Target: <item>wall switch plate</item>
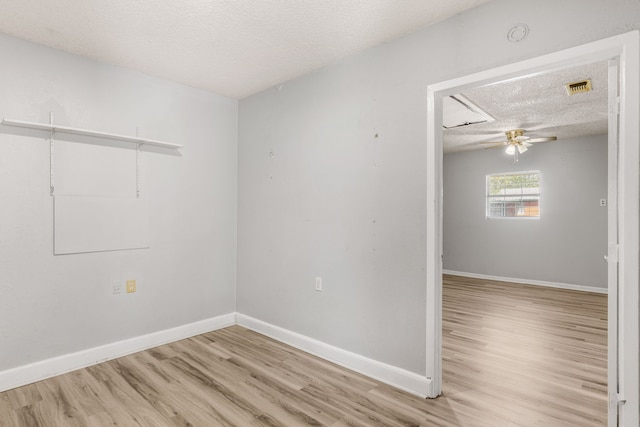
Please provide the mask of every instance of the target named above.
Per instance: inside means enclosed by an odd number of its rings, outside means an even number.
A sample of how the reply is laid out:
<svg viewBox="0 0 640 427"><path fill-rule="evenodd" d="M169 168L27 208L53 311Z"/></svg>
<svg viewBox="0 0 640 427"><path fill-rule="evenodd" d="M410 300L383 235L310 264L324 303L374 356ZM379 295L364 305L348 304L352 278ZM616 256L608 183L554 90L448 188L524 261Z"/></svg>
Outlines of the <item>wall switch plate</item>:
<svg viewBox="0 0 640 427"><path fill-rule="evenodd" d="M136 292L136 280L132 279L133 280L127 280L126 285L127 293L132 293Z"/></svg>
<svg viewBox="0 0 640 427"><path fill-rule="evenodd" d="M315 280L315 290L318 291L322 291L322 278L320 277L316 277Z"/></svg>
<svg viewBox="0 0 640 427"><path fill-rule="evenodd" d="M603 207L607 205L607 200L605 199L600 199L600 206L604 206Z"/></svg>
<svg viewBox="0 0 640 427"><path fill-rule="evenodd" d="M120 294L121 292L121 283L119 280L116 280L112 281L112 293L115 294Z"/></svg>

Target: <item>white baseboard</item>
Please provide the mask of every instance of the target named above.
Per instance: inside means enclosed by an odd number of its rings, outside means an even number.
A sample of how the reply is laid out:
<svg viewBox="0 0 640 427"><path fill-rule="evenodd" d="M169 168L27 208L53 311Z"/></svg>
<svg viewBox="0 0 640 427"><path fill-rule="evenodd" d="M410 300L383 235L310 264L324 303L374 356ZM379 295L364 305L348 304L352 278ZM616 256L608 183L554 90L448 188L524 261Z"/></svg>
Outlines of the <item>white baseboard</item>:
<svg viewBox="0 0 640 427"><path fill-rule="evenodd" d="M305 336L238 313L230 313L220 316L162 331L68 354L18 367L0 372L0 392L8 390L83 368L165 344L215 330L235 325L242 326L362 374L421 397L431 396L432 386L431 379L421 375L359 355Z"/></svg>
<svg viewBox="0 0 640 427"><path fill-rule="evenodd" d="M96 347L26 365L0 372L0 392L52 377L61 374L90 366L147 349L236 324L236 313L227 314L158 332Z"/></svg>
<svg viewBox="0 0 640 427"><path fill-rule="evenodd" d="M606 288L569 284L564 283L543 281L517 278L504 277L456 271L448 270L443 270L443 274L455 275L458 276L482 279L525 284L530 285L543 286L555 288L574 290L606 294L608 293L608 289Z"/></svg>
<svg viewBox="0 0 640 427"><path fill-rule="evenodd" d="M237 313L237 321L239 325L327 360L349 369L411 393L425 398L431 394L431 379L403 369L374 360L322 342L242 314Z"/></svg>

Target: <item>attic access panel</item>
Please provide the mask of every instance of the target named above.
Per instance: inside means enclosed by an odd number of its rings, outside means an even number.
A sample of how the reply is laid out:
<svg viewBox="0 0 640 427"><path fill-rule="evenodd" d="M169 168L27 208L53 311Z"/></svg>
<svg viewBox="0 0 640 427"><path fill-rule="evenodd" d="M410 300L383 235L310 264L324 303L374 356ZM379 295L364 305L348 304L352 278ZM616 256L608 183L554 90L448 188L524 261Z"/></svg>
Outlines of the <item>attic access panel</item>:
<svg viewBox="0 0 640 427"><path fill-rule="evenodd" d="M448 129L475 124L492 122L496 120L468 99L461 95L457 94L443 98L443 128Z"/></svg>

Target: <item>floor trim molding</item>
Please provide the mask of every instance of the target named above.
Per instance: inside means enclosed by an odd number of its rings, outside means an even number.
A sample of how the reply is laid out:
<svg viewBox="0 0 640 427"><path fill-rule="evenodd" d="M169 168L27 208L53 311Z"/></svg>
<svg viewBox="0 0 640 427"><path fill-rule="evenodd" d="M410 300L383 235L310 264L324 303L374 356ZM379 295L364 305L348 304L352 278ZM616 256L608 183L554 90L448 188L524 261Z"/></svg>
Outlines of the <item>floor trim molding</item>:
<svg viewBox="0 0 640 427"><path fill-rule="evenodd" d="M141 336L128 339L44 360L0 372L0 392L8 390L72 371L80 369L140 351L204 333L234 325L236 324L236 313L230 313L212 318Z"/></svg>
<svg viewBox="0 0 640 427"><path fill-rule="evenodd" d="M242 314L237 313L237 324L241 326L259 333L344 367L403 390L423 398L429 396L431 389L431 380L424 376L365 357L288 330Z"/></svg>
<svg viewBox="0 0 640 427"><path fill-rule="evenodd" d="M92 348L28 364L0 372L0 392L8 390L121 357L151 348L234 325L239 325L349 369L421 397L427 397L431 395L432 382L430 378L390 365L357 354L239 313L231 313L177 327Z"/></svg>
<svg viewBox="0 0 640 427"><path fill-rule="evenodd" d="M564 283L543 281L527 279L504 277L473 273L455 271L451 270L443 270L443 274L446 274L465 277L508 282L512 282L530 285L542 286L556 288L606 294L608 293L608 289L604 288L580 285L568 284Z"/></svg>

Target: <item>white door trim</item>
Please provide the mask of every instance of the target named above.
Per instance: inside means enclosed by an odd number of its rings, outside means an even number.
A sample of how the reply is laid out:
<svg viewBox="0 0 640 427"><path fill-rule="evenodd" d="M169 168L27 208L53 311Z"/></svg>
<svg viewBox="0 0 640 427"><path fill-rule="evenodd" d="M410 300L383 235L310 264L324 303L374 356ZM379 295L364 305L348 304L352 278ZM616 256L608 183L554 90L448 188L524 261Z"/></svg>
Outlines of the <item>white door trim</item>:
<svg viewBox="0 0 640 427"><path fill-rule="evenodd" d="M619 241L618 218L618 171L619 153L618 149L619 133L619 92L620 70L618 58L609 60L608 69L608 130L607 205L608 230L607 235L608 247L606 256L607 262L607 273L609 289L607 321L608 319L608 351L607 358L610 362L608 368L608 398L609 402L608 411L608 427L618 427L618 401L619 397L618 390L619 379L618 374L618 327L619 313L618 306L619 302L618 285L619 281L618 262L618 247Z"/></svg>
<svg viewBox="0 0 640 427"><path fill-rule="evenodd" d="M427 139L427 234L426 320L427 328L426 376L430 378L433 387L429 395L433 398L441 393L442 377L442 207L442 98L470 88L580 65L617 58L620 62L620 116L619 145L620 161L618 166L619 188L619 208L618 213L620 240L619 245L619 340L618 345L620 381L620 396L627 401L620 409L620 427L640 426L640 369L639 351L640 327L638 313L640 305L639 293L640 253L639 245L640 231L640 108L640 39L638 30L620 35L535 58L435 84L428 86Z"/></svg>

